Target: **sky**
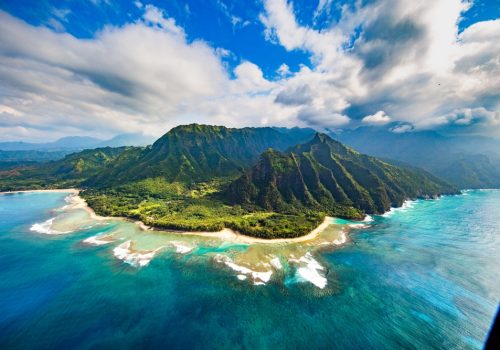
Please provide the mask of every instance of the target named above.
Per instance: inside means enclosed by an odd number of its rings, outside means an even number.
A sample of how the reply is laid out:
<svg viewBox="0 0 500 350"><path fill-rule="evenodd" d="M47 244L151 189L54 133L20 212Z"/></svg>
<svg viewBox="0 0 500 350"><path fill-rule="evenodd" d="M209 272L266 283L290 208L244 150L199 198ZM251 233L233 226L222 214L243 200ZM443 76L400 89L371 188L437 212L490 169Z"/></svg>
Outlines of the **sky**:
<svg viewBox="0 0 500 350"><path fill-rule="evenodd" d="M433 129L445 134L500 136L500 0L435 0L431 1L397 0L263 0L135 1L101 0L0 0L0 140L51 140L70 135L109 137L120 133L139 132L159 136L176 125L196 122L234 127L259 126L313 127L319 130L339 130L368 125L386 126L396 133Z"/></svg>

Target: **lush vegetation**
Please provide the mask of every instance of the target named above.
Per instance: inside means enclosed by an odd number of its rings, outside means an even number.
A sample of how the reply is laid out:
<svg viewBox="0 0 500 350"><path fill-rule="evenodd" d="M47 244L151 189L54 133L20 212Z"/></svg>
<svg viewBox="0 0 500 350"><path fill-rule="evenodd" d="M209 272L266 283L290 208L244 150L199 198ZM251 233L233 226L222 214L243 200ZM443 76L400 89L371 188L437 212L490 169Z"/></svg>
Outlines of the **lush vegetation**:
<svg viewBox="0 0 500 350"><path fill-rule="evenodd" d="M297 237L308 233L321 222L325 214L321 212L313 212L309 210L299 213L280 213L267 211L254 206L227 205L218 197L219 189L226 181L218 179L211 182L188 185L178 182L170 183L161 178L154 178L140 181L113 188L103 189L87 189L81 194L92 208L99 214L105 216L122 216L140 220L147 224L158 228L191 231L219 231L225 228L231 228L245 234L265 238Z"/></svg>
<svg viewBox="0 0 500 350"><path fill-rule="evenodd" d="M123 154L115 165L107 169L94 178L90 180L88 184L93 186L106 187L142 179L161 176L169 181L192 182L208 181L214 178L241 174L244 169L255 162L263 151L269 148L284 150L301 142L306 142L314 136L309 129L296 129L246 128L236 129L217 126L191 124L175 127L159 139L151 146L139 152L132 150Z"/></svg>
<svg viewBox="0 0 500 350"><path fill-rule="evenodd" d="M149 147L101 148L68 155L64 159L37 165L29 164L17 167L0 168L0 190L76 187L83 188L82 195L98 214L108 216L122 216L140 220L147 224L158 228L197 231L218 231L224 228L230 228L249 235L265 238L297 237L308 233L322 221L325 215L357 219L362 219L366 213L380 213L392 206L400 206L405 199L451 193L455 190L443 182L418 169L401 168L361 154L319 133L314 138L309 129L248 128L238 129L193 124L174 128Z"/></svg>
<svg viewBox="0 0 500 350"><path fill-rule="evenodd" d="M446 193L455 193L456 189L420 170L397 167L357 152L323 134L317 134L312 141L295 147L290 152L284 153L272 150L265 151L256 165L228 187L225 192L226 197L234 204L254 203L268 210L282 211L297 210L303 208L321 210L333 215L359 219L364 213L383 213L393 206L400 206L406 198L431 197Z"/></svg>
<svg viewBox="0 0 500 350"><path fill-rule="evenodd" d="M48 162L40 164L24 164L14 167L5 166L0 168L0 191L10 191L28 189L46 189L76 187L80 186L82 182L93 176L104 169L109 165L121 154L133 147L127 147L113 148L108 147L104 148L93 149L71 154L60 160Z"/></svg>

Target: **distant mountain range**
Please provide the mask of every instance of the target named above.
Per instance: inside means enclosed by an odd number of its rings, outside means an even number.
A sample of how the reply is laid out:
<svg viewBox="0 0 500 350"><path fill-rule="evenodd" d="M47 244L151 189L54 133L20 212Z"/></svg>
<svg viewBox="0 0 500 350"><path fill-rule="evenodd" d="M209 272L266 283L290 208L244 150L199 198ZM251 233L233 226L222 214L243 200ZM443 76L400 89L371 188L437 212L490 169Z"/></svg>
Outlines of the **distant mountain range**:
<svg viewBox="0 0 500 350"><path fill-rule="evenodd" d="M369 156L363 155L323 134L315 133L312 129L258 128L237 128L191 124L174 128L148 147L98 148L71 154L60 160L18 167L0 171L0 190L64 187L73 186L87 189L82 194L92 208L99 214L131 217L157 227L190 230L218 230L229 227L247 234L266 238L299 236L308 232L328 215L361 220L366 213L381 213L393 206L400 206L405 199L426 198L458 192L454 187L422 170L405 166L399 167Z"/></svg>
<svg viewBox="0 0 500 350"><path fill-rule="evenodd" d="M391 161L400 161L392 163L399 165L403 162L422 168L460 188L500 188L500 140L491 138L474 136L444 136L434 131L416 131L401 133L392 132L394 125L386 126L367 126L335 133L331 131L330 136L364 153Z"/></svg>
<svg viewBox="0 0 500 350"><path fill-rule="evenodd" d="M41 162L60 159L68 154L86 149L102 148L107 147L140 146L145 146L153 143L154 139L153 137L139 133L127 133L118 135L108 140L102 140L97 138L80 136L71 136L62 138L52 142L42 143L16 142L0 142L0 162Z"/></svg>

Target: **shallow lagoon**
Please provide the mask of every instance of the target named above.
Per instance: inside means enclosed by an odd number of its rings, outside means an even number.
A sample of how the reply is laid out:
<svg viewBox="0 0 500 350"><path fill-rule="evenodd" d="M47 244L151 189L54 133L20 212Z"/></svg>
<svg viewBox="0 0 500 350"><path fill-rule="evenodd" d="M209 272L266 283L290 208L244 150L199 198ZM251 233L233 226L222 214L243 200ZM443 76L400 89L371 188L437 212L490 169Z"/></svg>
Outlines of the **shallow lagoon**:
<svg viewBox="0 0 500 350"><path fill-rule="evenodd" d="M206 348L284 347L335 348L480 348L500 298L500 216L500 191L469 191L463 195L428 201L416 201L383 217L374 217L372 222L351 228L350 239L342 246L344 227L353 223L337 220L316 241L292 244L266 245L249 245L196 236L184 236L142 231L133 223L113 219L101 221L92 220L84 210L58 209L67 205L65 193L32 193L0 195L0 307L0 348L104 347L117 346L133 347Z"/></svg>

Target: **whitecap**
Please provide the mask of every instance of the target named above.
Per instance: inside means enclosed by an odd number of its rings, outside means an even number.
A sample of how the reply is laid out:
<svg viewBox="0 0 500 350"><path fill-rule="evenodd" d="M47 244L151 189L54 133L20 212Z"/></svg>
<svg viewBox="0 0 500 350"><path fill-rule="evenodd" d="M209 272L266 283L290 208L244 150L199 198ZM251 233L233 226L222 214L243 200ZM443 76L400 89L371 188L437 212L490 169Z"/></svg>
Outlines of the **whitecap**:
<svg viewBox="0 0 500 350"><path fill-rule="evenodd" d="M101 235L96 235L83 240L83 243L89 244L98 246L108 244L113 242L109 235L105 236Z"/></svg>
<svg viewBox="0 0 500 350"><path fill-rule="evenodd" d="M60 210L64 211L70 209L74 206L75 203L74 202L76 196L74 194L70 194L65 197L64 200L67 204L60 208L59 210Z"/></svg>
<svg viewBox="0 0 500 350"><path fill-rule="evenodd" d="M148 265L153 258L156 254L162 247L155 250L143 251L136 251L132 249L132 241L128 240L113 249L113 253L115 257L134 267L142 267Z"/></svg>
<svg viewBox="0 0 500 350"><path fill-rule="evenodd" d="M241 277L238 277L240 275L245 275L250 277L254 280L254 285L262 285L268 282L272 275L273 271L266 271L264 272L251 270L250 268L244 266L238 265L232 261L232 259L226 256L219 254L217 254L214 259L219 263L223 263L230 268L239 273L237 277L241 280Z"/></svg>
<svg viewBox="0 0 500 350"><path fill-rule="evenodd" d="M373 217L370 215L366 215L364 219L363 218L363 222L371 222L373 221Z"/></svg>
<svg viewBox="0 0 500 350"><path fill-rule="evenodd" d="M405 200L400 207L395 208L393 207L389 208L391 209L380 216L387 217L388 217L392 215L397 211L406 211L406 210L414 207L414 205L418 202L415 200Z"/></svg>
<svg viewBox="0 0 500 350"><path fill-rule="evenodd" d="M340 237L333 241L332 243L335 245L341 245L345 243L346 243L347 239L347 235L345 231L342 231Z"/></svg>
<svg viewBox="0 0 500 350"><path fill-rule="evenodd" d="M386 212L381 215L383 217L388 217L392 215L395 211L395 208L390 207L392 208L388 209L390 210Z"/></svg>
<svg viewBox="0 0 500 350"><path fill-rule="evenodd" d="M64 234L72 232L70 231L59 231L52 229L52 227L53 223L56 218L55 217L50 219L49 219L42 223L36 223L31 226L30 231L34 231L35 232L44 234L53 235Z"/></svg>
<svg viewBox="0 0 500 350"><path fill-rule="evenodd" d="M175 248L177 253L184 254L186 254L192 251L193 249L193 247L187 246L182 244L178 242L171 242L171 243Z"/></svg>
<svg viewBox="0 0 500 350"><path fill-rule="evenodd" d="M275 268L279 270L281 270L283 267L279 258L278 257L274 257L274 258L270 260L270 264Z"/></svg>
<svg viewBox="0 0 500 350"><path fill-rule="evenodd" d="M349 227L356 229L362 229L370 227L369 225L361 223L357 223L353 224L348 224Z"/></svg>
<svg viewBox="0 0 500 350"><path fill-rule="evenodd" d="M294 262L306 264L301 266L297 269L296 274L297 280L305 282L309 282L321 289L325 288L327 284L327 278L320 273L325 268L319 264L312 256L309 252L303 256L299 259L293 259L289 260Z"/></svg>

